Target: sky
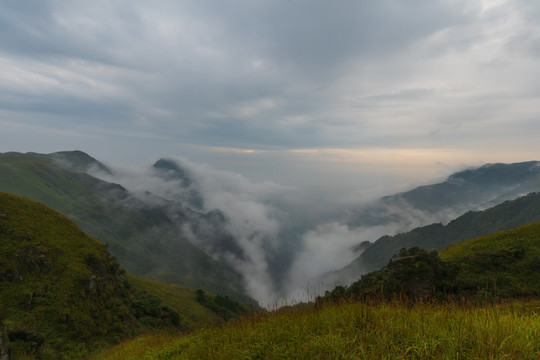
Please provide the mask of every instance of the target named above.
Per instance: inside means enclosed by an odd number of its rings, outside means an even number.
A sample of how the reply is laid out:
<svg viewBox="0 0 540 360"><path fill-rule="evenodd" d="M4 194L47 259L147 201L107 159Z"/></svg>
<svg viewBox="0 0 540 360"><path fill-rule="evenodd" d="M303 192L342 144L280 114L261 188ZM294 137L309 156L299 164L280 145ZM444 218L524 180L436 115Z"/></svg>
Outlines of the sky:
<svg viewBox="0 0 540 360"><path fill-rule="evenodd" d="M405 187L448 175L455 169L487 162L511 162L539 159L540 115L540 0L422 0L334 1L308 0L153 1L5 0L0 3L0 151L47 152L80 149L106 163L138 164L169 155L180 156L259 181L272 181L284 185L355 189L361 193L376 189Z"/></svg>

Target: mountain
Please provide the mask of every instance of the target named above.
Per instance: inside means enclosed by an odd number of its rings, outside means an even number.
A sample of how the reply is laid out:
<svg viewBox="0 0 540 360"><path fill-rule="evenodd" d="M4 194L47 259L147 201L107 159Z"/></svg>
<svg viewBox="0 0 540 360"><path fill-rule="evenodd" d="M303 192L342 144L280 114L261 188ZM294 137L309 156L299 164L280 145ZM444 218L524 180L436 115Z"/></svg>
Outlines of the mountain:
<svg viewBox="0 0 540 360"><path fill-rule="evenodd" d="M0 189L39 201L61 212L76 222L86 233L108 244L110 251L128 271L137 275L192 287L241 299L248 284L251 294L264 293L256 288L260 278L269 278L259 283L266 285L273 292L279 292L286 281L302 248L303 235L327 217L307 220L296 231L292 223L301 216L294 215L288 216L287 212L303 212L299 206L295 209L263 204L264 209L252 208L251 194L246 204L240 195L240 204L228 200L228 188L214 194L208 187L218 188L222 185L214 178L210 184L196 168L168 158L158 160L144 178L157 193L131 192L122 186L102 179L118 179L123 177L88 155L79 151L48 154L0 154ZM538 185L538 162L516 164L495 164L454 174L444 183L427 186L384 198L375 205L354 213L348 224L351 228L375 224L392 225L378 228L377 234L383 233L380 229L391 229L392 233L408 231L418 226L441 221L445 223L470 208L477 208ZM124 179L131 189L142 188L137 178ZM373 258L381 267L393 250ZM365 243L350 248L358 254L366 247ZM209 203L220 203L221 209L209 207ZM261 273L254 277L249 267ZM428 207L430 198L434 199L432 208ZM377 245L367 253L377 250Z"/></svg>
<svg viewBox="0 0 540 360"><path fill-rule="evenodd" d="M92 167L103 170L104 166L84 153L76 152L64 152L45 155L12 153L0 154L0 189L15 194L43 203L69 217L88 234L106 243L110 251L129 272L141 276L187 286L242 299L245 294L241 276L226 263L213 258L183 235L186 227L201 241L208 238L214 241L230 236L213 213L206 214L195 211L178 202L165 200L149 193L134 195L121 186L98 179L80 170Z"/></svg>
<svg viewBox="0 0 540 360"><path fill-rule="evenodd" d="M201 195L193 186L193 181L191 175L184 169L178 165L175 161L166 159L160 159L154 163L153 167L157 172L159 176L169 181L177 181L180 188L185 189L179 195L177 194L174 200L188 204L191 208L199 210L203 209L203 200Z"/></svg>
<svg viewBox="0 0 540 360"><path fill-rule="evenodd" d="M0 191L0 302L2 318L12 349L12 353L45 354L74 354L80 346L84 347L86 343L112 342L135 331L135 320L130 311L130 299L122 278L125 274L114 258L109 255L105 246L82 232L69 219L39 204Z"/></svg>
<svg viewBox="0 0 540 360"><path fill-rule="evenodd" d="M444 182L418 187L412 190L384 197L377 202L354 212L349 219L349 226L369 226L400 222L405 226L421 222L425 223L426 219L445 221L460 215L469 210L481 210L535 191L540 191L540 162L536 161L508 164L487 164L477 168L469 169L452 174Z"/></svg>
<svg viewBox="0 0 540 360"><path fill-rule="evenodd" d="M449 176L447 180L441 183L416 188L410 191L383 198L384 202L394 202L405 201L415 208L426 211L436 211L442 207L452 207L460 204L477 203L485 205L493 203L499 203L503 200L525 194L537 190L540 186L540 162L536 161L508 164L487 164L475 169L470 169L455 173Z"/></svg>
<svg viewBox="0 0 540 360"><path fill-rule="evenodd" d="M402 249L381 269L364 275L357 281L346 288L338 286L332 292L328 292L319 301L336 301L351 297L366 300L395 300L399 299L416 301L436 298L445 301L450 298L478 300L482 301L509 298L540 297L540 221L534 223L453 244L440 252L414 247L407 249Z"/></svg>
<svg viewBox="0 0 540 360"><path fill-rule="evenodd" d="M90 171L98 171L102 172L106 174L112 174L112 170L105 165L83 152L78 150L73 151L64 151L52 153L44 156L49 157L57 162L75 170L86 173Z"/></svg>
<svg viewBox="0 0 540 360"><path fill-rule="evenodd" d="M138 334L159 329L173 331L191 330L219 323L223 320L243 313L247 310L241 305L227 298L206 294L201 291L152 281L129 275L108 252L105 245L84 233L67 217L41 204L0 191L0 355L14 359L65 359L83 358L90 351Z"/></svg>
<svg viewBox="0 0 540 360"><path fill-rule="evenodd" d="M497 297L540 297L540 221L530 224L457 243L450 246L439 252L439 256L443 262L452 264L457 270L454 279L454 291L464 293L486 292Z"/></svg>
<svg viewBox="0 0 540 360"><path fill-rule="evenodd" d="M413 229L409 232L390 236L386 235L378 239L350 264L344 268L327 276L326 279L339 279L346 283L357 278L362 274L376 270L387 264L388 260L401 249L415 246L430 249L440 250L450 245L464 240L502 230L508 229L540 220L540 193L532 193L517 199L506 201L498 205L483 211L470 211L452 221L446 225L439 223Z"/></svg>
<svg viewBox="0 0 540 360"><path fill-rule="evenodd" d="M186 170L180 167L177 163L172 160L164 159L160 159L153 164L154 168L162 171L166 174L168 178L174 178L179 179L184 187L189 187L192 183L191 177Z"/></svg>

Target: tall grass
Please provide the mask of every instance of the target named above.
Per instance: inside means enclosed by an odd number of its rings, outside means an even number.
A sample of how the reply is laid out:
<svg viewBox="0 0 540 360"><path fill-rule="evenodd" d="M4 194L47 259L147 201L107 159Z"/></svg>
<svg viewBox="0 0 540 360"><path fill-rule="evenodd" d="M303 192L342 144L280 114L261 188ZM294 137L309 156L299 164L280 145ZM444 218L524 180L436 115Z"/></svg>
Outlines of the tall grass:
<svg viewBox="0 0 540 360"><path fill-rule="evenodd" d="M477 307L449 304L428 304L408 306L397 303L376 305L357 303L336 304L269 315L254 315L219 328L208 329L193 334L176 337L143 337L121 345L97 356L93 359L113 360L138 359L411 359L540 359L540 301L522 302Z"/></svg>

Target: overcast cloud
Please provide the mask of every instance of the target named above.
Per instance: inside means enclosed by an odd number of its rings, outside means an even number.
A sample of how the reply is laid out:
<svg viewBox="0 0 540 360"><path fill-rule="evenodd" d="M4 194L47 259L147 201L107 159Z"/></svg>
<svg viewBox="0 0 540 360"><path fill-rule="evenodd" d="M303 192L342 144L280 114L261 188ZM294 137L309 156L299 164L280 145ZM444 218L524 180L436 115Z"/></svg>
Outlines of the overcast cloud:
<svg viewBox="0 0 540 360"><path fill-rule="evenodd" d="M0 3L0 151L53 151L79 148L99 158L114 161L133 161L171 154L186 156L264 180L267 174L258 161L264 158L275 174L293 164L292 181L308 183L312 174L324 174L333 162L345 162L358 170L352 174L345 165L336 170L351 175L378 171L365 167L372 161L380 161L386 175L398 162L379 157L384 151L416 152L406 160L420 165L432 177L437 175L436 163L453 166L491 161L516 161L535 158L539 132L540 60L540 2L495 0L335 1L154 1L10 1ZM334 157L315 156L307 151L325 151L333 149ZM273 180L287 181L276 174Z"/></svg>

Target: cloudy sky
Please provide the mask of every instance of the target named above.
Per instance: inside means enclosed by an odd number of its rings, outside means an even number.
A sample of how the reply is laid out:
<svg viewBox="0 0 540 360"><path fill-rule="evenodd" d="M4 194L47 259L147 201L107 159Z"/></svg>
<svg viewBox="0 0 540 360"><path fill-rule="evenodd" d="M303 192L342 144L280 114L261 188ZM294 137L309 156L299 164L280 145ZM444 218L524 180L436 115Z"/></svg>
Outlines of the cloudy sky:
<svg viewBox="0 0 540 360"><path fill-rule="evenodd" d="M292 185L352 185L381 186L420 182L447 174L460 166L539 159L540 107L540 0L421 0L333 1L311 0L152 1L6 0L0 2L0 151L45 152L80 149L107 163L146 163L162 155L182 156L259 180L269 180Z"/></svg>

